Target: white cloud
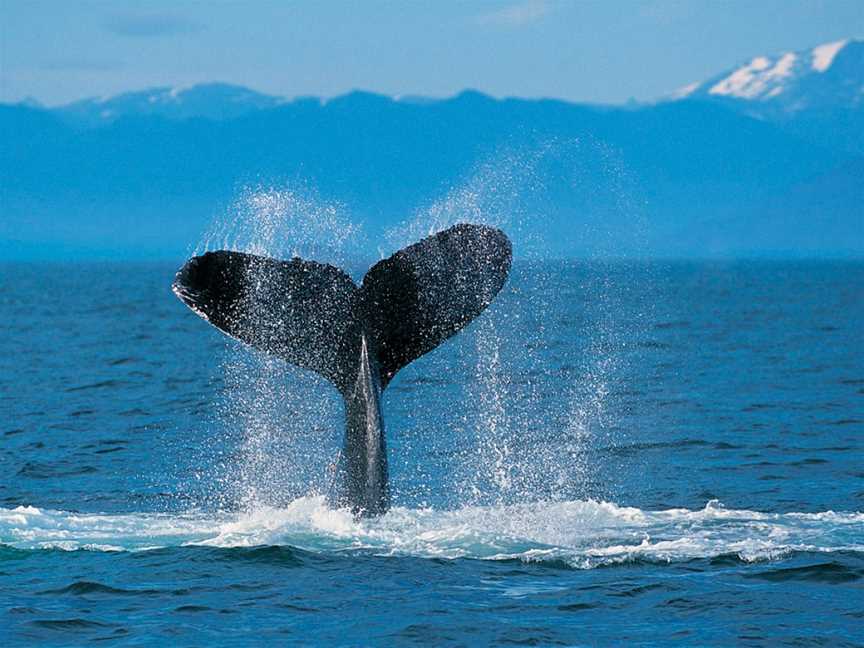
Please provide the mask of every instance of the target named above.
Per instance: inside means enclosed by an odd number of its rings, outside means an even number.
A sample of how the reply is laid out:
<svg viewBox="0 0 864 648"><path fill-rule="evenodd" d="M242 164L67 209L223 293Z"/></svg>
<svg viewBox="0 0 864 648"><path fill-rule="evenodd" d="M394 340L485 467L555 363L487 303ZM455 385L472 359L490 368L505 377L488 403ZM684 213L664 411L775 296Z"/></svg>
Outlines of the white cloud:
<svg viewBox="0 0 864 648"><path fill-rule="evenodd" d="M525 1L509 5L481 15L477 17L477 22L481 24L487 24L511 27L519 27L539 21L550 12L550 6L548 0L525 0Z"/></svg>

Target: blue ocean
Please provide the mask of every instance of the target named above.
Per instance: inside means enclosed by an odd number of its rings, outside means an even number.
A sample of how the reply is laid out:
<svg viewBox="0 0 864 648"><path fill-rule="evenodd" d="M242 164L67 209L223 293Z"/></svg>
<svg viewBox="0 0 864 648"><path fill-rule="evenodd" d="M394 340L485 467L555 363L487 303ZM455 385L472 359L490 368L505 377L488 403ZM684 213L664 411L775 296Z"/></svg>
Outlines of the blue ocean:
<svg viewBox="0 0 864 648"><path fill-rule="evenodd" d="M333 645L356 646L443 645L862 645L864 590L864 263L819 261L560 261L517 257L509 281L495 303L462 333L401 371L383 395L394 507L381 518L356 520L349 512L328 508L344 427L341 397L324 379L255 352L207 325L175 299L169 285L181 262L0 263L0 645ZM359 261L350 268L358 280L366 269Z"/></svg>

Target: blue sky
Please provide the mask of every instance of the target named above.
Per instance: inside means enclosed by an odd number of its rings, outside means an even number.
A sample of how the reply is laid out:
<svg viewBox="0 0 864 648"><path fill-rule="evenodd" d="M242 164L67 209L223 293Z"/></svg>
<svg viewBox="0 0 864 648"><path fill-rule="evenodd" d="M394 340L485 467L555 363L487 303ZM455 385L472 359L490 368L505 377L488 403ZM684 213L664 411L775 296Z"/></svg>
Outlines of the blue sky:
<svg viewBox="0 0 864 648"><path fill-rule="evenodd" d="M864 0L589 1L521 0L498 2L352 2L150 1L0 0L0 102L17 101L29 96L49 105L160 85L189 85L200 82L224 81L283 96L315 95L329 97L359 88L394 95L448 96L468 87L497 96L554 97L575 101L619 103L628 99L649 100L722 71L755 55L806 48L847 37L864 38Z"/></svg>

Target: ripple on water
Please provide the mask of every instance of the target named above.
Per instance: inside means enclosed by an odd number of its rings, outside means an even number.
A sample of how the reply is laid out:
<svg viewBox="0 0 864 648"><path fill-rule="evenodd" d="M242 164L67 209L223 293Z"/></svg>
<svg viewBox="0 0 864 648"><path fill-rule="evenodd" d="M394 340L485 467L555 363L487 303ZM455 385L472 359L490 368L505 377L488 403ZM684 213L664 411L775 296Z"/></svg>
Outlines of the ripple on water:
<svg viewBox="0 0 864 648"><path fill-rule="evenodd" d="M88 465L80 466L70 466L68 462L64 461L60 461L53 464L49 464L33 462L27 462L18 471L17 476L35 479L50 479L70 477L97 473L99 471L96 467Z"/></svg>
<svg viewBox="0 0 864 648"><path fill-rule="evenodd" d="M40 619L30 621L30 624L37 627L52 630L61 631L76 632L115 628L120 627L116 624L95 621L82 618L72 618L70 619Z"/></svg>
<svg viewBox="0 0 864 648"><path fill-rule="evenodd" d="M777 567L767 570L744 574L743 578L776 582L799 581L832 584L844 584L861 580L864 575L864 569L854 567L835 561L829 561L818 564L787 568Z"/></svg>
<svg viewBox="0 0 864 648"><path fill-rule="evenodd" d="M42 591L40 594L45 595L65 595L67 594L79 596L93 595L120 596L151 596L164 594L165 592L161 590L149 589L126 589L114 587L91 581L77 581L67 586L61 588Z"/></svg>

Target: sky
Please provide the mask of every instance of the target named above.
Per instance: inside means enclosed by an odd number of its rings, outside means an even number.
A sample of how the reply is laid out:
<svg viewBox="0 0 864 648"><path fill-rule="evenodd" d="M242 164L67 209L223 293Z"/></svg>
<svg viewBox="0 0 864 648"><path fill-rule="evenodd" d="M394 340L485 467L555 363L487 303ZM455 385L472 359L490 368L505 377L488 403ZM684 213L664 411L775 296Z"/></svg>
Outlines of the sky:
<svg viewBox="0 0 864 648"><path fill-rule="evenodd" d="M495 96L551 97L580 102L613 103L654 100L690 83L710 77L758 55L804 49L843 38L864 38L864 0L614 0L410 1L187 1L0 0L0 102L17 102L29 97L49 106L156 86L185 86L214 81L238 84L278 96L336 96L357 88L389 95L450 96L470 87Z"/></svg>

